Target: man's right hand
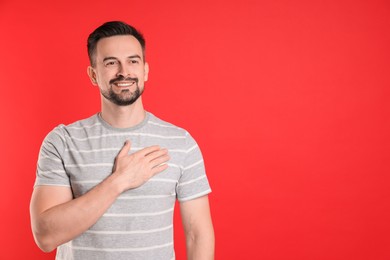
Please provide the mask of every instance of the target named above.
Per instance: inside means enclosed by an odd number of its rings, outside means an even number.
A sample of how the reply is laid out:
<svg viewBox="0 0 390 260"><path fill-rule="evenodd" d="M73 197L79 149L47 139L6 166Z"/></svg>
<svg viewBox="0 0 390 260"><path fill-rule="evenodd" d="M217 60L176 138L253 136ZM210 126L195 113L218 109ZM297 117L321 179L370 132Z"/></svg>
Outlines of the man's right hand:
<svg viewBox="0 0 390 260"><path fill-rule="evenodd" d="M158 146L150 146L129 155L130 148L131 146L130 141L127 140L115 160L113 171L113 176L117 179L122 191L123 192L129 189L137 188L142 185L154 176L168 168L167 162L170 158L167 149L163 149Z"/></svg>

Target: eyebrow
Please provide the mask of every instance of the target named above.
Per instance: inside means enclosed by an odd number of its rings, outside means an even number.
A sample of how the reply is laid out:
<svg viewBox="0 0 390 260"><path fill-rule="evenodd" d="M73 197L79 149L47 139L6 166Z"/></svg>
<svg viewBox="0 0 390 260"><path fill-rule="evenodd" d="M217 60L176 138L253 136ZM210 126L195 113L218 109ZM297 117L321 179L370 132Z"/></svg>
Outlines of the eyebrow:
<svg viewBox="0 0 390 260"><path fill-rule="evenodd" d="M119 60L115 57L109 56L110 57L105 57L103 60L103 62L109 60ZM132 56L128 56L127 58L132 59L137 58L141 60L142 60L141 57L142 56L136 55L130 55Z"/></svg>
<svg viewBox="0 0 390 260"><path fill-rule="evenodd" d="M141 59L141 56L137 55L130 55L132 56L127 57L131 59L136 58Z"/></svg>

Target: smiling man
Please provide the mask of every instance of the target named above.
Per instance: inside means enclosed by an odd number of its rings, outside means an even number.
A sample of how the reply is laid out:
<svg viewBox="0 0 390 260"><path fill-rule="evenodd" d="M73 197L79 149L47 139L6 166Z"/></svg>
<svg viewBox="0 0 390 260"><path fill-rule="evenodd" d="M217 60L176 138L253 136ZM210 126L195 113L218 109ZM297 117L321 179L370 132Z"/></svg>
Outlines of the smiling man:
<svg viewBox="0 0 390 260"><path fill-rule="evenodd" d="M144 110L142 96L150 69L145 59L145 41L142 35L133 27L122 22L108 22L96 29L88 38L88 52L91 64L88 68L88 74L93 85L99 88L101 96L101 112L69 125L59 125L48 134L42 144L38 160L37 175L30 208L33 234L37 244L43 251L48 252L57 248L57 259L175 259L173 244L173 212L176 200L180 201L180 210L186 237L187 253L188 259L214 259L214 235L207 196L211 191L205 172L203 160L199 147L188 132L158 118L151 113Z"/></svg>

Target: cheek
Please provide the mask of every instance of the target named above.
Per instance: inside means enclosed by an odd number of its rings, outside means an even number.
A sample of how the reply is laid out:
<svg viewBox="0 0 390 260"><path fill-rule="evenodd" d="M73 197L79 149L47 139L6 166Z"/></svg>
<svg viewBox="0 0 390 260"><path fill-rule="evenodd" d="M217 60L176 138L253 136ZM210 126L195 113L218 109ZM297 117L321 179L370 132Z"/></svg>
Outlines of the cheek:
<svg viewBox="0 0 390 260"><path fill-rule="evenodd" d="M102 72L97 75L97 79L100 84L108 84L109 81L115 77L115 74L108 72L110 71L104 71L106 72Z"/></svg>

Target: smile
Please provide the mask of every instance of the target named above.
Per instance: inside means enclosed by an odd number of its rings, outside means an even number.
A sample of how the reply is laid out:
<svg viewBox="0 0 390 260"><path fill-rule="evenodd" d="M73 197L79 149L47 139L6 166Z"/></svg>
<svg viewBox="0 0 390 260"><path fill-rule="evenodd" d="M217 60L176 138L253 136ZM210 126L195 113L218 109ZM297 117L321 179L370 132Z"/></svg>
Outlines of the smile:
<svg viewBox="0 0 390 260"><path fill-rule="evenodd" d="M116 86L121 87L128 87L132 86L135 82L133 81L131 82L120 82L114 83Z"/></svg>

